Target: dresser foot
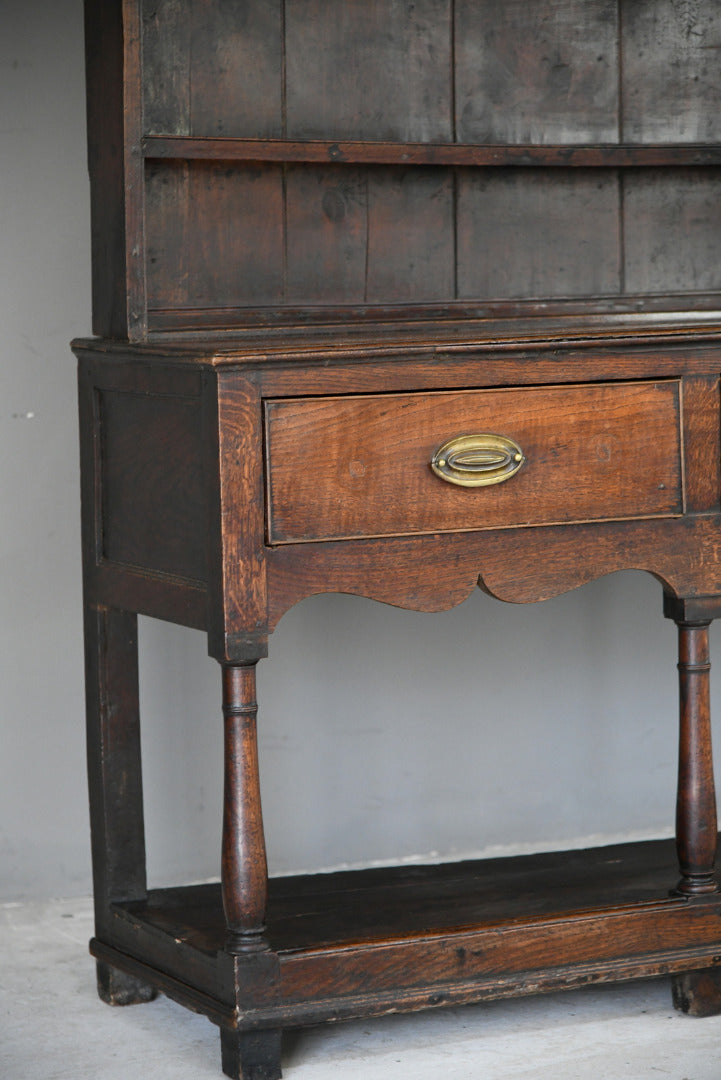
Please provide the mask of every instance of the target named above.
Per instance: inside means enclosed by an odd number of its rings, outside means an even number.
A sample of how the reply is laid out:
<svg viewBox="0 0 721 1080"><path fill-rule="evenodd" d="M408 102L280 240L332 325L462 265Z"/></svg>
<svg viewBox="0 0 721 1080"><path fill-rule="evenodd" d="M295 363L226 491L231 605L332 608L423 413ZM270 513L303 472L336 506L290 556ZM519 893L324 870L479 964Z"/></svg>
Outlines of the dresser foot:
<svg viewBox="0 0 721 1080"><path fill-rule="evenodd" d="M685 1014L696 1017L707 1017L721 1014L721 970L714 968L680 974L672 977L672 991L674 1007Z"/></svg>
<svg viewBox="0 0 721 1080"><path fill-rule="evenodd" d="M98 995L105 1003L116 1006L122 1006L150 1002L158 996L156 988L101 961L96 961Z"/></svg>
<svg viewBox="0 0 721 1080"><path fill-rule="evenodd" d="M239 1032L221 1028L221 1042L222 1068L225 1075L235 1080L281 1080L281 1031L277 1029L245 1032Z"/></svg>

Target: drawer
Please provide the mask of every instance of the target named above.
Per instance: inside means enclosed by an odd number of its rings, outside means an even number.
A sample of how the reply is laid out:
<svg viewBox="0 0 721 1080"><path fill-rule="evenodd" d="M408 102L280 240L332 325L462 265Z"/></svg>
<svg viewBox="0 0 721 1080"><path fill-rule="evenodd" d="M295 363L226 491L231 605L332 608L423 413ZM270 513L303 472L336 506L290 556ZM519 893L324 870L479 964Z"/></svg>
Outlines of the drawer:
<svg viewBox="0 0 721 1080"><path fill-rule="evenodd" d="M269 543L274 544L678 515L683 512L679 381L678 380L444 392L423 392L274 400L265 403ZM491 436L491 441L461 441L467 436ZM481 479L481 486L465 486Z"/></svg>

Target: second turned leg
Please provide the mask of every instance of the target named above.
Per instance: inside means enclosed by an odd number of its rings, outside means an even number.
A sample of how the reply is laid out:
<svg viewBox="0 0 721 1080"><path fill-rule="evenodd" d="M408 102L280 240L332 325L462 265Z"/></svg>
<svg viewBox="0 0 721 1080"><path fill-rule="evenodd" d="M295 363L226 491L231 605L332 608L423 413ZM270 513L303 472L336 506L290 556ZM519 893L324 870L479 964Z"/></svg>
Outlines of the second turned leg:
<svg viewBox="0 0 721 1080"><path fill-rule="evenodd" d="M228 933L226 950L235 954L267 948L262 936L264 928L267 893L267 865L260 796L256 726L257 709L255 683L255 664L227 665L223 667L224 756L225 760L223 838L222 843L222 895Z"/></svg>
<svg viewBox="0 0 721 1080"><path fill-rule="evenodd" d="M715 893L719 889L714 877L717 837L717 817L711 741L709 681L710 677L708 621L695 623L679 622L679 666L680 714L679 771L676 825L677 847L681 877L676 891L688 897ZM673 1003L676 1008L692 1016L703 1017L721 1013L721 972L713 969L676 974L672 980Z"/></svg>
<svg viewBox="0 0 721 1080"><path fill-rule="evenodd" d="M257 748L255 663L223 666L224 759L225 763L222 856L222 896L227 928L226 951L233 959L237 1000L241 1008L257 1006L256 994L265 1001L277 990L277 961L264 937L267 890L267 863L261 806ZM222 1068L226 1075L236 1080L278 1080L281 1076L281 1030L237 1031L221 1027Z"/></svg>
<svg viewBox="0 0 721 1080"><path fill-rule="evenodd" d="M680 710L679 763L676 821L676 839L681 878L676 889L680 893L690 896L718 892L718 885L714 878L717 838L717 817L711 741L709 676L710 672L708 626L709 621L694 623L679 622L679 666Z"/></svg>

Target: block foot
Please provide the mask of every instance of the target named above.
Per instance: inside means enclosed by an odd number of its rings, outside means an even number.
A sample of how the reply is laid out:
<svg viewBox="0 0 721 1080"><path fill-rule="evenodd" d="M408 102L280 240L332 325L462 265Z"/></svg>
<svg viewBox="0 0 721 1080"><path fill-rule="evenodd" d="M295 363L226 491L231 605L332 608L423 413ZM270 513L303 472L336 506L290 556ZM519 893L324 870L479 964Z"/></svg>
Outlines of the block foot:
<svg viewBox="0 0 721 1080"><path fill-rule="evenodd" d="M672 981L673 1004L676 1009L688 1015L696 1017L706 1017L721 1014L721 969L707 969L673 976Z"/></svg>
<svg viewBox="0 0 721 1080"><path fill-rule="evenodd" d="M268 1030L239 1032L221 1028L221 1048L223 1073L234 1080L281 1080L281 1030Z"/></svg>
<svg viewBox="0 0 721 1080"><path fill-rule="evenodd" d="M107 1004L118 1006L137 1004L148 1002L156 998L158 993L156 988L105 963L97 960L97 985L99 997Z"/></svg>

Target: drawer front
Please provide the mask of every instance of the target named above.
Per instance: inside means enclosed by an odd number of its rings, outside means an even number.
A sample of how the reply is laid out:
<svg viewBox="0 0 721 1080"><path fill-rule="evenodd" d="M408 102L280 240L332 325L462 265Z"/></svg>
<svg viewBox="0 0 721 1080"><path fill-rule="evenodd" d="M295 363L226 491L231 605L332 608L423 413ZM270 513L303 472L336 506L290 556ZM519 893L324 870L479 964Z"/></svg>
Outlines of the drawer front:
<svg viewBox="0 0 721 1080"><path fill-rule="evenodd" d="M268 490L268 539L273 544L676 515L683 513L679 384L678 380L511 389L291 399L266 402L266 439ZM511 447L502 477L482 472L488 454L462 450L461 436L500 435L500 445ZM487 478L487 486L461 486L443 477L444 467L454 477ZM450 455L441 454L437 452L451 441ZM460 467L449 470L446 455Z"/></svg>

